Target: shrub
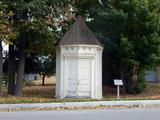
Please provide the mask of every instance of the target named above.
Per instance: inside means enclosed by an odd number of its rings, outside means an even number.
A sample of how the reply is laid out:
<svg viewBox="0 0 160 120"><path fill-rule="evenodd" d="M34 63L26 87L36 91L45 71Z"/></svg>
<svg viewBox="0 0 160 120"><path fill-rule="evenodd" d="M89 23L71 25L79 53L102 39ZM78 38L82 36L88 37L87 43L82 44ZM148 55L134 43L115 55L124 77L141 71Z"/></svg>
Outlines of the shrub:
<svg viewBox="0 0 160 120"><path fill-rule="evenodd" d="M36 85L32 82L34 81L28 80L24 80L24 85L27 86L31 86Z"/></svg>
<svg viewBox="0 0 160 120"><path fill-rule="evenodd" d="M135 94L144 92L147 87L147 83L145 79L145 74L144 69L142 72L142 70L138 72L137 76L137 80L136 81L130 80L127 81L126 86L126 92L131 94Z"/></svg>

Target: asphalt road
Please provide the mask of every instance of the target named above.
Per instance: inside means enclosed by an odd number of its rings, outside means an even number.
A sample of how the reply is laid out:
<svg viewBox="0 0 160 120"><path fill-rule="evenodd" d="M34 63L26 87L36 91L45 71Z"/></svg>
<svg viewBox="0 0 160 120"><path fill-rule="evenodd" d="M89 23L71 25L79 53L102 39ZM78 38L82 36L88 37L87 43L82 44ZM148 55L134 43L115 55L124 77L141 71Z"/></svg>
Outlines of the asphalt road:
<svg viewBox="0 0 160 120"><path fill-rule="evenodd" d="M18 112L0 112L0 120L160 120L160 108L147 108L141 109L143 108L139 108L135 109L106 109L100 110L102 109L96 110L81 110L57 111L36 111Z"/></svg>

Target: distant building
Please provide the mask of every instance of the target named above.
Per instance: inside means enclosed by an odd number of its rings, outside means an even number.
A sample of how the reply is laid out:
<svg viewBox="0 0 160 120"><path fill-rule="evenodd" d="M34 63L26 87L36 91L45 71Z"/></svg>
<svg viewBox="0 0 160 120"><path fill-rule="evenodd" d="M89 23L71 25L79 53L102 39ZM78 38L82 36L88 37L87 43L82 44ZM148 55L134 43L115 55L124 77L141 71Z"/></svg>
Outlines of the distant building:
<svg viewBox="0 0 160 120"><path fill-rule="evenodd" d="M24 79L27 80L37 80L38 78L37 79L38 75L38 74L31 73L29 74L25 74Z"/></svg>
<svg viewBox="0 0 160 120"><path fill-rule="evenodd" d="M146 72L145 78L147 82L160 82L160 66L157 67L153 69L151 69L147 71Z"/></svg>

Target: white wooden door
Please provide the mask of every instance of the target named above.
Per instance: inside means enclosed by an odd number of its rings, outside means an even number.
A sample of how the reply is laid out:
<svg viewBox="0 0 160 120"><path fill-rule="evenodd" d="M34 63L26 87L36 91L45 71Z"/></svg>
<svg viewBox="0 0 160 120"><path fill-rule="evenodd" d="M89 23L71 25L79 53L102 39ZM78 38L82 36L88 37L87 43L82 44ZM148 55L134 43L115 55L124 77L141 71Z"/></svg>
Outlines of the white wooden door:
<svg viewBox="0 0 160 120"><path fill-rule="evenodd" d="M77 64L77 60L75 59L68 59L67 61L66 70L67 76L66 74L67 78L67 82L66 80L67 85L66 83L67 95L65 96L69 97L73 96L77 96L77 80L78 82L77 77L77 66L78 68Z"/></svg>
<svg viewBox="0 0 160 120"><path fill-rule="evenodd" d="M79 59L78 70L79 74L78 72L78 96L86 97L90 97L91 91L91 82L90 84L91 80L91 63L90 59Z"/></svg>
<svg viewBox="0 0 160 120"><path fill-rule="evenodd" d="M69 59L68 58L66 67L67 75L66 74L67 78L66 84L67 83L66 85L67 93L66 97L90 97L91 91L90 85L91 79L90 81L91 77L91 66L90 59Z"/></svg>

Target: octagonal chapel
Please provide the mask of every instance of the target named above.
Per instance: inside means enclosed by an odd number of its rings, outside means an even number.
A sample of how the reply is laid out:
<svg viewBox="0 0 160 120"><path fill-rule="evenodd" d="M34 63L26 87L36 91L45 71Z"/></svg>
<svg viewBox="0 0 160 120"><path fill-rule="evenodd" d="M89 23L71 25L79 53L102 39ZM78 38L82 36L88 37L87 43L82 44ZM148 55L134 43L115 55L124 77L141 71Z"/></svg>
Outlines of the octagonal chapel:
<svg viewBox="0 0 160 120"><path fill-rule="evenodd" d="M75 22L72 27L68 30L61 40L58 48L56 54L56 97L59 98L91 98L98 99L102 98L102 52L103 48L101 44L96 38L89 28L87 26L81 16L78 16L75 21Z"/></svg>

